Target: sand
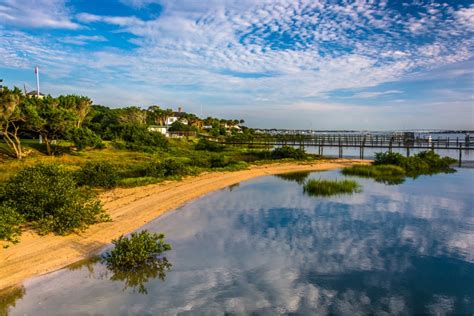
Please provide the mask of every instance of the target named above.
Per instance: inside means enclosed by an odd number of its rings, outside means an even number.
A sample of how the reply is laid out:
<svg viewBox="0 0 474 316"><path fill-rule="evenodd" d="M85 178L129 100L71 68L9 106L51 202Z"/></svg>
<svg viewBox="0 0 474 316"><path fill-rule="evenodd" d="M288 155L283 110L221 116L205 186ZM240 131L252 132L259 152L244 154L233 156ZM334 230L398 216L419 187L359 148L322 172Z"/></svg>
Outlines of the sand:
<svg viewBox="0 0 474 316"><path fill-rule="evenodd" d="M96 254L113 239L130 232L138 228L165 213L206 194L249 179L266 175L303 171L327 170L346 167L358 163L367 163L367 161L343 159L339 160L321 161L311 163L281 163L258 166L254 166L246 170L231 172L214 172L186 178L180 181L170 181L152 185L127 189L119 188L104 192L99 196L106 210L112 218L111 222L97 224L90 227L83 233L66 236L57 236L51 235L41 236L29 231L22 234L20 242L5 249L0 249L0 289L19 284L29 278L51 272Z"/></svg>

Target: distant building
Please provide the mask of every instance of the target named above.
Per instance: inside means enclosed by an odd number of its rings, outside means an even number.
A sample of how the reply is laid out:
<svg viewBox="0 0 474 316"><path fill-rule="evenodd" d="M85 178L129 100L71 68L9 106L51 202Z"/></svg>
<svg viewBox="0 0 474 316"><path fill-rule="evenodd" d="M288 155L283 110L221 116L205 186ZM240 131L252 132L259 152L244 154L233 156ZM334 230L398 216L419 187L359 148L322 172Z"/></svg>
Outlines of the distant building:
<svg viewBox="0 0 474 316"><path fill-rule="evenodd" d="M166 125L168 126L173 124L174 122L179 121L184 124L187 125L188 125L188 120L184 117L186 117L186 113L184 112L182 112L182 108L180 107L179 107L177 112L173 112L171 116L166 119L165 124Z"/></svg>
<svg viewBox="0 0 474 316"><path fill-rule="evenodd" d="M168 131L169 127L170 126L161 126L155 125L151 125L148 127L148 131L154 132L158 132L166 136L167 138L169 135Z"/></svg>
<svg viewBox="0 0 474 316"><path fill-rule="evenodd" d="M34 97L38 97L38 98L42 99L46 96L44 94L40 92L38 96L38 94L36 90L32 90L34 91L31 91L27 93L26 92L26 96L30 98Z"/></svg>

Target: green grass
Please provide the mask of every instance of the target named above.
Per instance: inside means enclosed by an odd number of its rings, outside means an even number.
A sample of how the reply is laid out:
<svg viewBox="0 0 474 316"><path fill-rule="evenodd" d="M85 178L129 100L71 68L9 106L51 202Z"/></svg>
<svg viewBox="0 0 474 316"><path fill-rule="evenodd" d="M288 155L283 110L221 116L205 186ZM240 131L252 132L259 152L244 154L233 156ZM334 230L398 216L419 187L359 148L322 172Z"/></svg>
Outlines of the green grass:
<svg viewBox="0 0 474 316"><path fill-rule="evenodd" d="M303 188L305 193L311 196L330 196L344 194L350 194L362 191L360 185L356 182L352 180L320 180L311 179L304 184Z"/></svg>
<svg viewBox="0 0 474 316"><path fill-rule="evenodd" d="M378 182L389 184L399 184L403 182L405 178L406 174L405 170L401 167L393 165L356 165L351 167L343 169L342 172L344 175L365 177L374 179Z"/></svg>

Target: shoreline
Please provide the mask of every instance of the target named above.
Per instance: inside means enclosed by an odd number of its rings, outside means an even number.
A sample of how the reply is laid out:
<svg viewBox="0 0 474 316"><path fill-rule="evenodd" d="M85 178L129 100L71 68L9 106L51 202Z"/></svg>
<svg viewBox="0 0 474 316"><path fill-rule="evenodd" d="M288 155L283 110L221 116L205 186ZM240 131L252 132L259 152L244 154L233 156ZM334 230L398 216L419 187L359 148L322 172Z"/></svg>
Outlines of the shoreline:
<svg viewBox="0 0 474 316"><path fill-rule="evenodd" d="M102 192L99 197L103 204L106 211L112 218L111 222L101 223L92 225L83 233L64 236L58 236L52 235L40 236L30 231L23 232L19 243L0 250L0 290L23 283L25 280L58 270L78 261L88 258L104 247L110 244L112 240L123 234L127 234L141 227L145 224L168 212L209 193L243 181L262 176L303 171L319 171L343 168L356 164L366 164L369 160L345 159L323 160L309 163L305 162L277 163L253 166L245 170L226 172L210 172L201 174L197 176L187 177L179 181L166 181L162 183L132 188L118 188Z"/></svg>

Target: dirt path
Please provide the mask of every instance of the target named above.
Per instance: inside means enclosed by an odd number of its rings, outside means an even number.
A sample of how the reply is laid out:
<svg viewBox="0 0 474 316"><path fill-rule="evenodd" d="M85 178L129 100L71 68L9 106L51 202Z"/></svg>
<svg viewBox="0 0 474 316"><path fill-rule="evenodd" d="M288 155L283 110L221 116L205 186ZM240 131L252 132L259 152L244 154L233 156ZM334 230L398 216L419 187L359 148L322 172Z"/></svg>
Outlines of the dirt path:
<svg viewBox="0 0 474 316"><path fill-rule="evenodd" d="M167 211L174 209L185 203L211 192L252 178L266 175L302 171L326 170L345 167L357 163L367 163L367 161L353 160L333 160L331 161L321 161L309 164L283 163L259 166L255 166L247 170L232 172L215 172L187 178L181 181L172 181L149 186L126 189L115 189L104 193L100 196L105 208L112 218L112 222L103 223L94 225L80 235L72 235L64 237L51 235L45 236L39 236L31 232L26 232L22 235L20 243L5 249L0 248L0 289L18 284L29 278L57 270L77 261L88 257L95 253L119 236L130 232L158 217Z"/></svg>

